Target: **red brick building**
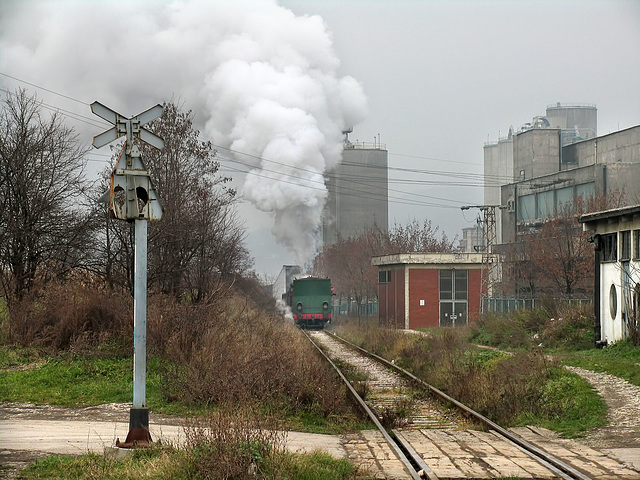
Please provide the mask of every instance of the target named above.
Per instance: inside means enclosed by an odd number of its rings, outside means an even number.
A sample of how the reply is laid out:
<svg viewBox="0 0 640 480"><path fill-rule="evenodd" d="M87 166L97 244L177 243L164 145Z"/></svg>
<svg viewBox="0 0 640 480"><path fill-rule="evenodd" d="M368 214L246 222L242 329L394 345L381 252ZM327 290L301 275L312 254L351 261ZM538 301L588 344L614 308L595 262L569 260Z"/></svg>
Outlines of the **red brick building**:
<svg viewBox="0 0 640 480"><path fill-rule="evenodd" d="M481 253L407 253L372 257L372 264L378 266L379 278L379 317L382 324L399 328L413 329L429 327L464 325L477 319L481 312L481 276L484 266Z"/></svg>

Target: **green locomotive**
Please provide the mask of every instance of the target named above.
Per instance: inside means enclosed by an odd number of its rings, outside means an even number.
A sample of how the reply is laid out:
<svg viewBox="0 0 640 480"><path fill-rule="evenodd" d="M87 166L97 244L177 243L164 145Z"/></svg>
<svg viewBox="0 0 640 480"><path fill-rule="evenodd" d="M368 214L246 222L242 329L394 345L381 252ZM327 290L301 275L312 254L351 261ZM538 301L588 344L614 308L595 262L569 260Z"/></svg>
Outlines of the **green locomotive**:
<svg viewBox="0 0 640 480"><path fill-rule="evenodd" d="M332 291L330 279L311 277L294 279L286 296L287 298L287 303L291 309L295 324L302 328L315 329L323 329L326 323L331 322L332 314Z"/></svg>

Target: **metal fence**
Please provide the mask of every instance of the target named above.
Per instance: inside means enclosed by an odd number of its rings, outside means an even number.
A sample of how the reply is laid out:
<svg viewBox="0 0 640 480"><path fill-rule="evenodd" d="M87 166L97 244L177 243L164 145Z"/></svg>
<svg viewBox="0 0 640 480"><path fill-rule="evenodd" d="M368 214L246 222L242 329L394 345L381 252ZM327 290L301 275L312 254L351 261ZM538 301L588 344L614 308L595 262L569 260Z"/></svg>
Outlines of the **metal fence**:
<svg viewBox="0 0 640 480"><path fill-rule="evenodd" d="M335 303L334 302L333 309L335 315L352 316L378 316L379 309L377 301L372 301L361 304L363 305L359 305L354 301L346 301L342 300Z"/></svg>
<svg viewBox="0 0 640 480"><path fill-rule="evenodd" d="M504 313L516 310L533 310L538 307L551 303L558 305L572 306L577 305L592 304L592 300L583 298L547 298L541 299L529 298L525 299L519 298L507 298L502 297L498 298L482 298L482 313L493 312L500 313Z"/></svg>
<svg viewBox="0 0 640 480"><path fill-rule="evenodd" d="M516 310L533 310L536 306L536 299L503 298L482 298L482 313L492 312L503 313Z"/></svg>

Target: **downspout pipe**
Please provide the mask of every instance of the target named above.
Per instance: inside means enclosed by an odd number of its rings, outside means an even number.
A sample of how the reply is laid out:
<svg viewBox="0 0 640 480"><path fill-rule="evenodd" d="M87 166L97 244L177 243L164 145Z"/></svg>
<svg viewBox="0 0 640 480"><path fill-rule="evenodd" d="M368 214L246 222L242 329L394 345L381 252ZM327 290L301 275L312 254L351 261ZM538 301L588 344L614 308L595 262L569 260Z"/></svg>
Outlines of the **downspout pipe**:
<svg viewBox="0 0 640 480"><path fill-rule="evenodd" d="M597 348L605 347L607 342L602 340L601 335L601 291L600 287L601 275L602 251L602 243L600 240L600 235L594 234L587 239L594 245L594 315L595 319L594 326L594 343Z"/></svg>

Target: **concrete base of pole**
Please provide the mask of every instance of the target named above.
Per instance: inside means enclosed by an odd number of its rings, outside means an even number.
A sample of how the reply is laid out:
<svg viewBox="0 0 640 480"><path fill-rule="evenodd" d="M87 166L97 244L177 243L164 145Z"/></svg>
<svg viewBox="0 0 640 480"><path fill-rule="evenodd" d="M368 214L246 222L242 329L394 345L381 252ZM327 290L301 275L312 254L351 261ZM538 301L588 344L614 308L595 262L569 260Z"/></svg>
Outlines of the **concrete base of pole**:
<svg viewBox="0 0 640 480"><path fill-rule="evenodd" d="M120 448L124 448L147 447L152 441L148 428L149 424L149 413L148 408L131 408L130 412L129 431L125 442L120 442L118 438L116 441L116 446Z"/></svg>

